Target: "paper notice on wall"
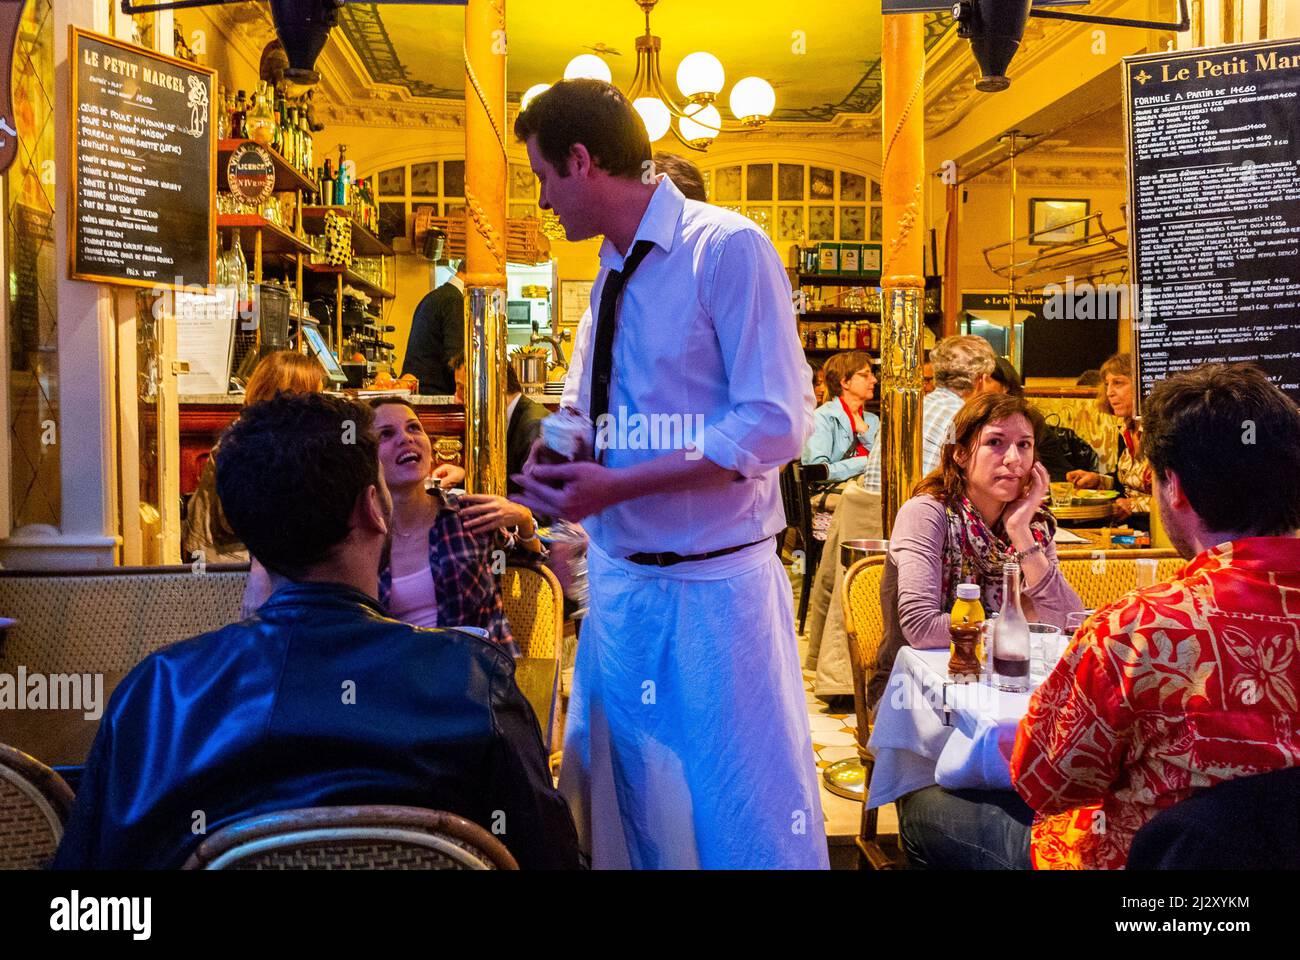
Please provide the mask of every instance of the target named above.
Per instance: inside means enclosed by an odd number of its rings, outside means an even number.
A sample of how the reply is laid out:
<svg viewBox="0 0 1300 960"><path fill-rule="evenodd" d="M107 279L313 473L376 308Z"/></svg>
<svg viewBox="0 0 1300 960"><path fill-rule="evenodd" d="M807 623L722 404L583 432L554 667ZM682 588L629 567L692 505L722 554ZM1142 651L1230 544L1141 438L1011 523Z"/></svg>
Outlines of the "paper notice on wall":
<svg viewBox="0 0 1300 960"><path fill-rule="evenodd" d="M228 393L236 319L236 288L218 286L215 294L176 293L174 306L177 325L177 360L183 365L188 363L188 372L178 373L178 393L183 396L222 394Z"/></svg>

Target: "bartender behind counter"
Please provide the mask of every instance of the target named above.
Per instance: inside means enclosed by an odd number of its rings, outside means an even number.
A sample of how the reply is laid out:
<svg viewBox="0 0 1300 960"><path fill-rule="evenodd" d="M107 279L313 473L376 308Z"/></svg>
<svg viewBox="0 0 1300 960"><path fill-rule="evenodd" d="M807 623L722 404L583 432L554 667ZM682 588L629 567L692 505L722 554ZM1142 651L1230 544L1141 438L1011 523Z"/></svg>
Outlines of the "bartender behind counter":
<svg viewBox="0 0 1300 960"><path fill-rule="evenodd" d="M421 393L427 395L452 395L454 390L450 361L464 350L464 311L465 275L464 264L459 263L454 276L425 296L415 310L402 373L413 374L419 381Z"/></svg>

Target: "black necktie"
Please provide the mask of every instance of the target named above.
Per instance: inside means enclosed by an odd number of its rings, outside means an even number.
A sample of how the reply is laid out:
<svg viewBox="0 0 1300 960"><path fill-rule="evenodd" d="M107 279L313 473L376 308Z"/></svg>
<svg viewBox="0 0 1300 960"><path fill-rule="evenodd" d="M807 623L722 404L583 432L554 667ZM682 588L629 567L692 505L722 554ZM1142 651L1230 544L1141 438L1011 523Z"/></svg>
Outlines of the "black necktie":
<svg viewBox="0 0 1300 960"><path fill-rule="evenodd" d="M636 242L629 255L625 258L622 271L611 270L606 277L599 307L592 360L589 413L591 421L598 426L600 418L608 412L612 369L612 354L617 318L617 310L621 292L637 267L654 245L651 241L642 239Z"/></svg>

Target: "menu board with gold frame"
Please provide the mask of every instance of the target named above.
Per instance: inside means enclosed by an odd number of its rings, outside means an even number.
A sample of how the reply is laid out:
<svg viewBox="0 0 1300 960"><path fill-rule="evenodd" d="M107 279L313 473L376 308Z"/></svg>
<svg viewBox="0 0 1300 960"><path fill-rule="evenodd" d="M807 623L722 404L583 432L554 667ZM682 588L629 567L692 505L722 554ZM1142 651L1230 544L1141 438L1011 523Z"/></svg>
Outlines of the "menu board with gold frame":
<svg viewBox="0 0 1300 960"><path fill-rule="evenodd" d="M215 281L216 71L70 26L71 168L72 184L69 206L69 273L75 279L162 289L212 285Z"/></svg>

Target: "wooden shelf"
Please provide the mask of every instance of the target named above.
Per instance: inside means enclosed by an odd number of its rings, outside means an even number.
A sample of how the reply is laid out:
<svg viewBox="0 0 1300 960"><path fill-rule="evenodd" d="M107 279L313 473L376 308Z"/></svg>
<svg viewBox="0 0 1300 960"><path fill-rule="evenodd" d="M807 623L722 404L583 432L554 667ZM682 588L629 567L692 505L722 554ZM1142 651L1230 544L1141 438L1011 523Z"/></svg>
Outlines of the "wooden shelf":
<svg viewBox="0 0 1300 960"><path fill-rule="evenodd" d="M318 188L314 182L286 161L282 156L269 146L261 145L272 158L276 175L275 192L301 190L314 196ZM239 145L256 141L242 139L225 139L218 142L218 181L219 189L229 189L227 182L227 164L230 156Z"/></svg>
<svg viewBox="0 0 1300 960"><path fill-rule="evenodd" d="M395 298L395 293L385 290L372 282L362 277L346 267L323 264L303 263L304 272L316 275L337 277L341 276L345 285L351 285L371 297L377 299L390 300Z"/></svg>
<svg viewBox="0 0 1300 960"><path fill-rule="evenodd" d="M301 213L303 228L307 233L323 234L325 230L325 219L328 212L333 211L349 219L352 224L353 253L357 256L393 256L394 252L391 247L381 242L377 236L362 226L352 214L351 208L342 206L304 206Z"/></svg>
<svg viewBox="0 0 1300 960"><path fill-rule="evenodd" d="M283 255L310 254L313 250L310 244L294 235L283 227L254 214L222 214L217 217L217 226L219 230L239 230L241 246L249 257L255 249L255 235L259 230L262 234L262 254L279 254Z"/></svg>
<svg viewBox="0 0 1300 960"><path fill-rule="evenodd" d="M869 322L880 322L880 314L867 311L833 310L807 311L802 314L797 315L799 320L813 322L830 322L835 319L842 320L846 319L865 320Z"/></svg>
<svg viewBox="0 0 1300 960"><path fill-rule="evenodd" d="M798 277L799 285L808 284L839 285L848 286L879 287L881 283L881 275L854 275L807 273L799 272Z"/></svg>
<svg viewBox="0 0 1300 960"><path fill-rule="evenodd" d="M857 347L815 348L805 347L803 351L807 354L820 355L831 355L842 352L857 351L869 353L873 356L879 356L880 351L876 349Z"/></svg>

